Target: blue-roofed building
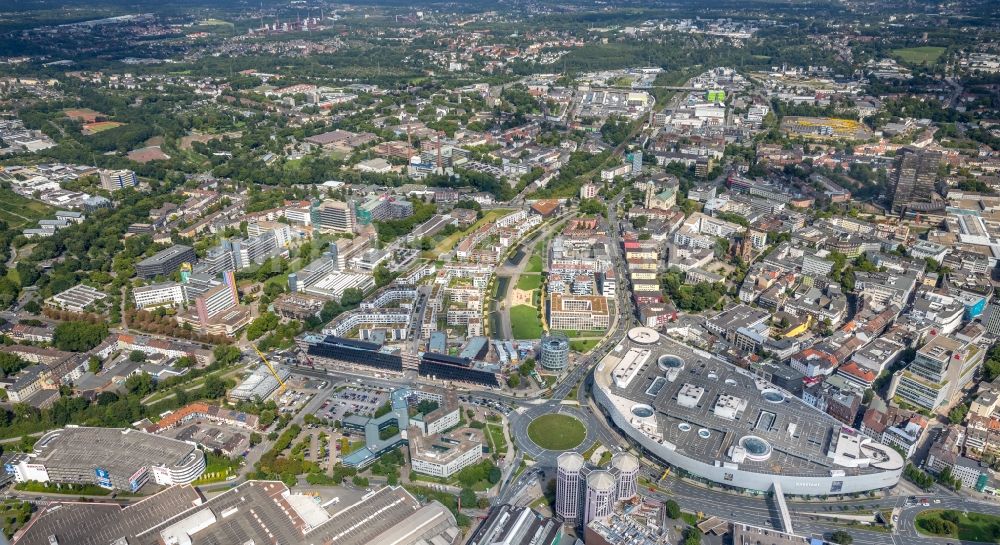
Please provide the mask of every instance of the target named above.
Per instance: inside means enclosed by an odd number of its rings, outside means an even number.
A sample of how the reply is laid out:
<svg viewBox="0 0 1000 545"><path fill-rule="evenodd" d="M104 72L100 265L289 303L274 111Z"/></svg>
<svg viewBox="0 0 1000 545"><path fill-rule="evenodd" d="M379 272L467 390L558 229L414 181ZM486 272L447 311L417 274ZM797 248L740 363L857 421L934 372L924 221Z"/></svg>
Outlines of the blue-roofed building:
<svg viewBox="0 0 1000 545"><path fill-rule="evenodd" d="M485 356L488 349L488 338L481 336L471 337L458 357L470 359L479 359Z"/></svg>
<svg viewBox="0 0 1000 545"><path fill-rule="evenodd" d="M435 331L431 333L428 344L428 352L447 353L447 337L445 333L440 331Z"/></svg>
<svg viewBox="0 0 1000 545"><path fill-rule="evenodd" d="M409 426L409 418L408 399L412 392L408 389L399 389L392 392L390 401L391 407L390 411L382 416L371 418L360 417L355 415L345 418L342 424L345 429L359 431L363 429L365 440L365 447L342 457L342 463L347 467L363 468L372 464L382 455L406 443L406 431ZM394 435L385 439L381 439L381 431L393 426L400 430Z"/></svg>

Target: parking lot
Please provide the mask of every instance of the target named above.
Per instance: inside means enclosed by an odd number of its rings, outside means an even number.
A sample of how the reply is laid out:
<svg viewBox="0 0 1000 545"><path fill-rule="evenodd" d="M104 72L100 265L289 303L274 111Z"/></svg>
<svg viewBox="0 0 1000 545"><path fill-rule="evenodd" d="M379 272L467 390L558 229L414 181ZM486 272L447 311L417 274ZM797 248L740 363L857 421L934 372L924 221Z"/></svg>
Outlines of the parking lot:
<svg viewBox="0 0 1000 545"><path fill-rule="evenodd" d="M373 416L377 409L386 403L389 399L389 392L383 389L358 385L338 387L323 403L316 413L317 417L333 420L342 420L347 413L363 416Z"/></svg>
<svg viewBox="0 0 1000 545"><path fill-rule="evenodd" d="M478 406L506 415L511 412L512 408L506 404L497 401L466 395L460 395L459 400L464 404L469 404Z"/></svg>

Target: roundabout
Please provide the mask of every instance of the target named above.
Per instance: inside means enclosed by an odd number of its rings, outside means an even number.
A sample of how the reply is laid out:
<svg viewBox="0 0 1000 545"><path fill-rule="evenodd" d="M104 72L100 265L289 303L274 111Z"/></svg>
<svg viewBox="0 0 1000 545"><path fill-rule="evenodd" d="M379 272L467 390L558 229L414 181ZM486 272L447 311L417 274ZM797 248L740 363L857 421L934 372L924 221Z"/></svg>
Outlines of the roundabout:
<svg viewBox="0 0 1000 545"><path fill-rule="evenodd" d="M509 416L513 441L522 452L542 467L555 467L556 456L566 451L584 452L598 441L610 445L617 444L613 437L601 428L591 413L578 407L563 405L556 401L549 401L530 407L524 407Z"/></svg>
<svg viewBox="0 0 1000 545"><path fill-rule="evenodd" d="M587 430L583 423L573 416L559 413L551 413L538 416L528 424L527 431L529 439L536 445L543 449L555 451L562 451L574 449L582 444L587 435Z"/></svg>

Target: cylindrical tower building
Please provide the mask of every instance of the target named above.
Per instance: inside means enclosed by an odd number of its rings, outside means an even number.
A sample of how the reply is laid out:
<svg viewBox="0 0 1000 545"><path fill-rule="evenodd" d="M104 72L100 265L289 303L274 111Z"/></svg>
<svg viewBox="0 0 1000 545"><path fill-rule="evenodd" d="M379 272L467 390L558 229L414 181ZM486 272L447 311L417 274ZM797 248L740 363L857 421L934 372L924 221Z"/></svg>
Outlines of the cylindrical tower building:
<svg viewBox="0 0 1000 545"><path fill-rule="evenodd" d="M542 367L548 370L558 371L565 369L568 364L570 345L569 340L565 334L561 332L555 332L545 336L541 341L540 360Z"/></svg>
<svg viewBox="0 0 1000 545"><path fill-rule="evenodd" d="M557 457L557 481L555 513L565 521L576 521L579 517L579 512L581 503L582 481L581 473L585 464L583 456L575 452L564 452Z"/></svg>
<svg viewBox="0 0 1000 545"><path fill-rule="evenodd" d="M613 455L611 462L611 467L617 471L617 500L621 501L629 499L633 497L637 494L637 477L639 469L639 461L634 455L624 452Z"/></svg>
<svg viewBox="0 0 1000 545"><path fill-rule="evenodd" d="M617 488L616 480L610 471L599 470L591 472L587 477L586 484L586 502L584 512L583 526L585 527L594 519L606 517L611 515L616 498Z"/></svg>

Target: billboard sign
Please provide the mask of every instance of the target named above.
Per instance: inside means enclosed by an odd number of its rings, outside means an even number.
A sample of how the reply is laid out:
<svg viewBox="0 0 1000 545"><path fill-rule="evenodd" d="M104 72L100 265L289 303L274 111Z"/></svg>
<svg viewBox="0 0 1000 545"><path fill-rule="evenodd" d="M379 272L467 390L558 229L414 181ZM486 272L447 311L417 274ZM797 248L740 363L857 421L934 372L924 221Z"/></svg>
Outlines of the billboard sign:
<svg viewBox="0 0 1000 545"><path fill-rule="evenodd" d="M97 484L102 487L110 489L112 488L111 480L108 471L99 467L95 469L95 473L97 478Z"/></svg>
<svg viewBox="0 0 1000 545"><path fill-rule="evenodd" d="M144 466L138 470L130 477L129 482L131 492L136 492L144 483L146 479L147 474L147 470Z"/></svg>

